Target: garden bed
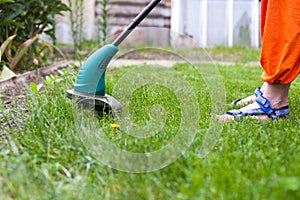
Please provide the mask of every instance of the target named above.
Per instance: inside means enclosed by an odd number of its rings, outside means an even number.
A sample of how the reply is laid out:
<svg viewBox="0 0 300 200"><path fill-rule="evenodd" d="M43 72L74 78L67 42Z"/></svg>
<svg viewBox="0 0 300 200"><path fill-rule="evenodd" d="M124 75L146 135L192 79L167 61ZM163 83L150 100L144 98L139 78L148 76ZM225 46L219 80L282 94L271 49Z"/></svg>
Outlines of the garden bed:
<svg viewBox="0 0 300 200"><path fill-rule="evenodd" d="M70 65L69 64L68 62L58 62L57 64L36 69L36 70L26 72L15 77L8 79L9 80L0 81L0 90L2 91L1 98L4 98L4 101L7 102L11 101L12 98L18 98L22 97L26 94L26 90L24 86L28 85L32 82L38 83L42 83L45 77L51 75L59 75L58 70L60 70Z"/></svg>

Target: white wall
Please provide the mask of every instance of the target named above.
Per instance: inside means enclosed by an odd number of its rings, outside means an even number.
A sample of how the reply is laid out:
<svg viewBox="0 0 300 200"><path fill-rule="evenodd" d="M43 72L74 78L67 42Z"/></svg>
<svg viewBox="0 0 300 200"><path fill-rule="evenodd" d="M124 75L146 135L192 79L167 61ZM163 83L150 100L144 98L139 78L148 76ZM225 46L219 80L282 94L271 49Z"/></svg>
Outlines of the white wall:
<svg viewBox="0 0 300 200"><path fill-rule="evenodd" d="M171 30L183 34L191 35L201 47L210 47L218 45L226 46L243 45L258 47L259 45L259 0L172 0Z"/></svg>

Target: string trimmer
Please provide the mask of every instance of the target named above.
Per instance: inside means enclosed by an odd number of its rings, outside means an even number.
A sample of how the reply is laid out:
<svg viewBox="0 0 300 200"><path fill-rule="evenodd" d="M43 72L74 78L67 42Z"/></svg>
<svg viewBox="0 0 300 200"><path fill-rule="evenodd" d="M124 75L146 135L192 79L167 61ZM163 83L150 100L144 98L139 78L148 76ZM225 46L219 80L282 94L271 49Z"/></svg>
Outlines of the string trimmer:
<svg viewBox="0 0 300 200"><path fill-rule="evenodd" d="M130 34L132 30L136 28L141 22L161 0L152 0L133 20L121 34L114 40L112 44L106 45L99 49L90 56L84 63L79 72L76 83L73 89L67 91L69 98L75 99L79 102L84 103L89 103L94 100L95 104L95 109L99 111L108 112L112 111L115 112L121 112L122 108L121 104L113 97L106 94L105 74L107 67L113 56L117 53L119 49L118 47L125 38Z"/></svg>

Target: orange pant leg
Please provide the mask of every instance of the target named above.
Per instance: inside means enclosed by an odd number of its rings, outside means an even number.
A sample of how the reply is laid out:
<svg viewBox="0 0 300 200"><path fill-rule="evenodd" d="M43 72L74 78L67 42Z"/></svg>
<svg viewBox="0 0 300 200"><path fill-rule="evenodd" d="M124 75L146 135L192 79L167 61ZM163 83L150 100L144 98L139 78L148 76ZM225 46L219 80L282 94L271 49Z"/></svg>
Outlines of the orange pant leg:
<svg viewBox="0 0 300 200"><path fill-rule="evenodd" d="M300 72L300 0L261 0L261 30L262 46L260 62L264 70L262 77L262 80L269 83L288 84L294 80Z"/></svg>

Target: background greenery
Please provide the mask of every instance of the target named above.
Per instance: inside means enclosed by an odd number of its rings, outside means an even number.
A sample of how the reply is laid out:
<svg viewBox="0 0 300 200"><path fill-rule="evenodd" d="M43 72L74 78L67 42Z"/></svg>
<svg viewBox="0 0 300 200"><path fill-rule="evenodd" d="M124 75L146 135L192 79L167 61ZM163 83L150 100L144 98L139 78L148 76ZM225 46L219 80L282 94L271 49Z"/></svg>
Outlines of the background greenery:
<svg viewBox="0 0 300 200"><path fill-rule="evenodd" d="M1 51L0 57L3 57L1 66L7 64L12 69L24 69L29 70L33 66L40 66L44 64L49 56L49 51L51 51L51 45L48 43L40 39L38 35L41 34L47 35L52 41L55 41L55 15L63 14L61 13L70 9L59 0L48 1L46 0L0 0L0 43L3 44L6 40L10 41L8 46L3 50L1 46ZM44 50L48 48L48 54L45 55ZM8 39L13 35L14 39Z"/></svg>

